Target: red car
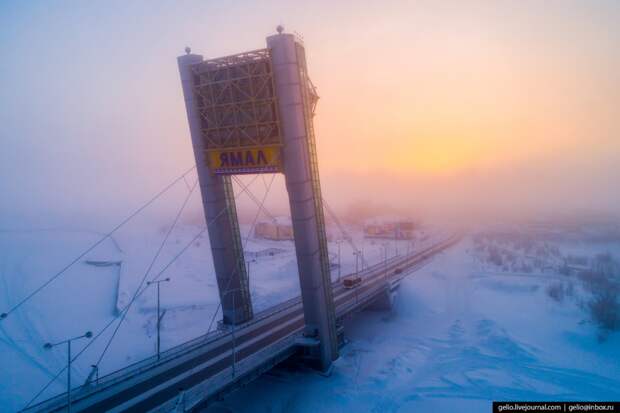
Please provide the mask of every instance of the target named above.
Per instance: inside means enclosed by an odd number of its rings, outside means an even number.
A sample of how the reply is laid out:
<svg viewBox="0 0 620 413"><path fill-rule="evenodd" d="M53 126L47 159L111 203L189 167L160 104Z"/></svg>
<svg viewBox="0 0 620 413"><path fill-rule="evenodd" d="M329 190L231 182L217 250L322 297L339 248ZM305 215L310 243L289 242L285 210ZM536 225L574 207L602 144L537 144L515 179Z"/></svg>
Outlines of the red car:
<svg viewBox="0 0 620 413"><path fill-rule="evenodd" d="M344 277L342 282L344 287L347 288L353 288L360 284L361 284L362 278L358 275L351 275L351 276Z"/></svg>

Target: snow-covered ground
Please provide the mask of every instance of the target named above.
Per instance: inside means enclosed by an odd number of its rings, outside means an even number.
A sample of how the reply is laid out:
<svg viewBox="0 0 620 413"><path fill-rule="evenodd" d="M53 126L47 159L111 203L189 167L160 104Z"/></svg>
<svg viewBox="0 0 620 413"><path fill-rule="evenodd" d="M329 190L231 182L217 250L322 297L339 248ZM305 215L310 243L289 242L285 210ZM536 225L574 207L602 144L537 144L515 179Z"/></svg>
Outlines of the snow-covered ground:
<svg viewBox="0 0 620 413"><path fill-rule="evenodd" d="M92 331L95 335L111 322L111 326L90 344L85 338L73 344L73 355L90 345L72 366L73 385L83 383L102 353L117 324L118 311L129 303L167 232L166 226L145 225L116 232L113 239L108 239L0 323L0 411L15 411L21 408L66 365L66 346L44 350L43 343L56 342ZM100 238L102 234L81 230L52 229L31 231L0 231L0 311L6 311ZM162 350L166 349L201 335L207 331L218 308L219 300L207 234L203 233L159 278L170 277L170 282L162 285L161 294L162 308L166 310L162 328ZM255 312L263 310L300 294L294 246L291 241L270 241L252 238L250 226L241 226L250 273L250 288ZM136 300L99 366L101 376L155 354L156 318L156 290L149 287ZM351 232L356 246L364 251L365 262L370 265L383 259L386 247L388 257L424 247L441 234L432 234L423 242L364 240L360 232ZM177 225L145 280L152 280L201 231L201 227L192 225ZM340 244L341 274L353 272L356 266L352 246L343 240ZM66 391L65 372L36 400L41 400ZM329 245L332 264L338 263L338 242L332 241ZM332 279L338 278L338 267L332 267ZM261 254L266 251L276 251L273 255Z"/></svg>
<svg viewBox="0 0 620 413"><path fill-rule="evenodd" d="M346 334L351 343L344 347L331 376L326 378L312 372L278 369L208 409L209 412L430 412L489 412L491 400L620 400L620 333L614 333L601 343L597 338L597 327L588 321L582 309L572 302L557 303L545 293L545 286L554 280L539 276L481 272L470 254L473 242L468 239L434 258L431 263L403 281L392 313L366 312L358 315L346 325Z"/></svg>
<svg viewBox="0 0 620 413"><path fill-rule="evenodd" d="M345 327L349 343L343 350L331 377L325 378L311 372L276 370L213 407L240 412L339 411L448 411L456 407L470 411L489 411L489 400L498 399L620 399L620 334L613 333L600 343L595 325L588 320L588 315L574 300L556 301L547 294L547 287L559 278L553 271L521 273L481 264L470 237L457 246L439 256L403 283L392 313L360 313ZM0 411L14 411L23 407L66 363L65 347L43 350L44 342L54 342L92 330L95 334L116 317L119 309L130 300L166 233L166 226L148 225L136 230L119 231L19 309L0 322ZM0 231L0 310L4 312L100 237L99 233L63 230ZM171 277L171 282L162 285L162 307L167 310L163 323L162 346L164 350L205 333L219 305L208 240L205 232L160 277ZM249 226L241 226L250 270L250 286L255 312L300 294L293 243L248 238ZM155 354L155 289L149 288L139 296L99 366L102 375ZM352 231L353 240L370 265L383 259L385 247L389 256L421 248L446 234L433 231L425 242L364 240L360 233ZM201 227L183 224L176 227L146 279L153 279L200 231ZM72 370L74 384L82 383L101 354L116 324L112 324L78 359ZM340 242L341 275L354 271L357 263L349 242ZM65 391L64 373L36 401ZM571 244L568 253L597 253L596 246ZM338 242L328 243L332 264L338 263ZM88 340L75 342L74 354L81 350ZM339 269L332 267L332 278L337 279Z"/></svg>

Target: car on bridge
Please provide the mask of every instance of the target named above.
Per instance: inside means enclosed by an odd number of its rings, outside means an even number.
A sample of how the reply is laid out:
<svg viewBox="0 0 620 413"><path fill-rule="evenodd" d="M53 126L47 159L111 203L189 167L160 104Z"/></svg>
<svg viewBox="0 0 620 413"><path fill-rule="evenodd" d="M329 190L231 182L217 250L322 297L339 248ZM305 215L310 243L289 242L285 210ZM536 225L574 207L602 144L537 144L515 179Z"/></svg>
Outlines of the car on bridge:
<svg viewBox="0 0 620 413"><path fill-rule="evenodd" d="M361 284L362 279L361 276L357 275L351 275L344 278L342 283L345 288L350 289L348 288L353 288Z"/></svg>

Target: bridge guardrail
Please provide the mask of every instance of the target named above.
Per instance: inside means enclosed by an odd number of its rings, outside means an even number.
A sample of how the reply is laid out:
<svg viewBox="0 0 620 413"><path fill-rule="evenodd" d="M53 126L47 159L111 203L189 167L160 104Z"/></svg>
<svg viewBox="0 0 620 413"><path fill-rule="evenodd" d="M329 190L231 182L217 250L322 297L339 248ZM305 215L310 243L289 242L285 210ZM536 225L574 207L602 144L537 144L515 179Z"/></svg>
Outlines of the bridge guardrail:
<svg viewBox="0 0 620 413"><path fill-rule="evenodd" d="M95 386L87 386L83 385L75 388L74 392L74 401L90 396L123 381L128 380L147 371L179 358L189 353L216 341L231 336L233 332L216 330L173 347L161 353L159 362L156 355L151 356L100 377ZM443 241L408 256L396 256L366 268L363 272L367 276L378 270L380 273L385 270L386 262L389 266L388 271L399 265L407 265L413 260L418 260L421 256L433 254L437 250L445 249L459 239L461 235L455 235ZM301 302L301 298L298 296L257 313L253 319L239 326L239 328L247 328L276 314L287 310ZM53 405L64 400L65 396L62 393L28 407L23 410L35 410L46 405ZM373 288L361 297L364 302L370 297L374 296L378 287L382 288L377 281L377 289ZM355 303L343 312L348 313L350 307L354 310L359 304L359 296ZM332 282L332 287L339 285L339 282ZM398 280L403 278L408 274L404 273ZM391 279L394 274L390 274Z"/></svg>

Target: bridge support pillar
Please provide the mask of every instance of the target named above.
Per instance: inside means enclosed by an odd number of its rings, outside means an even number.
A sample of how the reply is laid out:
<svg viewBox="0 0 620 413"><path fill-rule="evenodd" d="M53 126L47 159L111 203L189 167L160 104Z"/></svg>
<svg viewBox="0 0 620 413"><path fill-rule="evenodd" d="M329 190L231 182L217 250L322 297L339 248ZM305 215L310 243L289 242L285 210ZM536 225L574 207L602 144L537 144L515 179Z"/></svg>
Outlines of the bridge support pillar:
<svg viewBox="0 0 620 413"><path fill-rule="evenodd" d="M203 61L203 56L189 53L178 58L178 63L195 159L200 188L218 286L223 316L223 324L238 324L250 320L253 316L252 306L237 214L232 185L230 176L216 175L209 171L206 158L206 147L202 133L202 121L195 100L194 88L197 77L192 70L192 66Z"/></svg>
<svg viewBox="0 0 620 413"><path fill-rule="evenodd" d="M383 292L371 303L366 307L366 310L375 311L391 311L393 307L394 300L396 292L392 291L389 285L387 285Z"/></svg>
<svg viewBox="0 0 620 413"><path fill-rule="evenodd" d="M324 217L313 126L313 108L317 97L308 77L304 46L291 34L280 33L267 38L267 44L271 52L275 87L278 98L278 108L282 133L282 162L289 199L306 328L304 333L308 337L316 337L320 341L318 359L321 369L327 371L338 355L338 343L335 319L335 310L331 282Z"/></svg>

